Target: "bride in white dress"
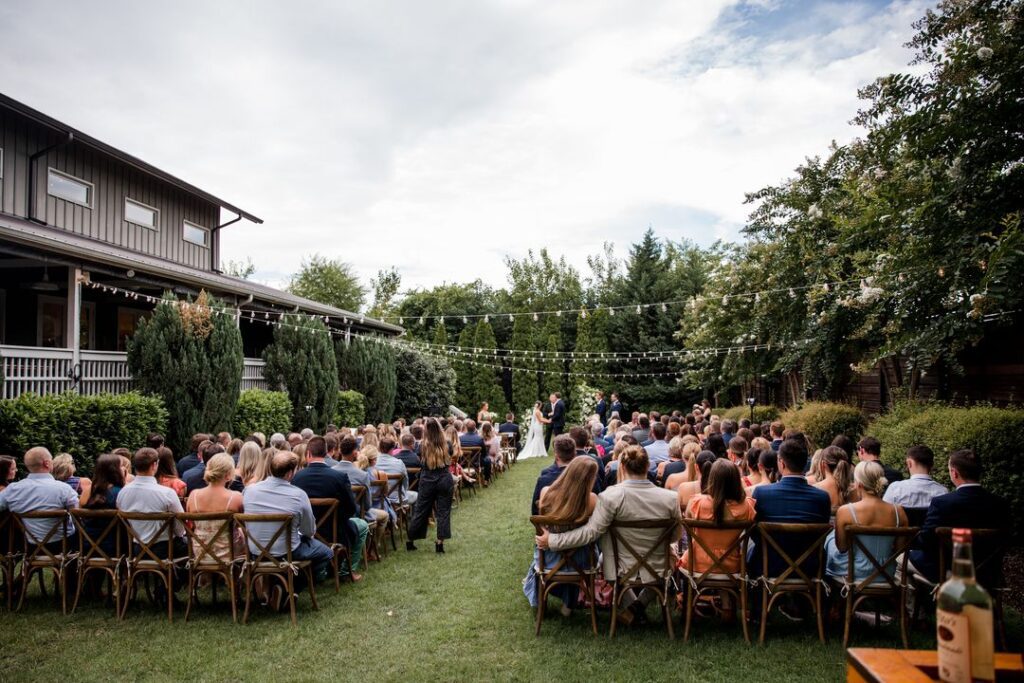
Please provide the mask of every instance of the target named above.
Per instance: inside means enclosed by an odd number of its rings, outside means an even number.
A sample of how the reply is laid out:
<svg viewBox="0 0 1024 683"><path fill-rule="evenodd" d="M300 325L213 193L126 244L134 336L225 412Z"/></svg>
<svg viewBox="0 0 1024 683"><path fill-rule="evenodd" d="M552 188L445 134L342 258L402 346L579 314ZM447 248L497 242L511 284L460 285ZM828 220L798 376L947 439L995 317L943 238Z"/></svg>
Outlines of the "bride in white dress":
<svg viewBox="0 0 1024 683"><path fill-rule="evenodd" d="M541 404L538 400L534 407L530 425L524 445L518 456L518 459L523 459L535 457L545 457L548 455L544 440L544 429L543 425L551 421L544 418L540 409Z"/></svg>

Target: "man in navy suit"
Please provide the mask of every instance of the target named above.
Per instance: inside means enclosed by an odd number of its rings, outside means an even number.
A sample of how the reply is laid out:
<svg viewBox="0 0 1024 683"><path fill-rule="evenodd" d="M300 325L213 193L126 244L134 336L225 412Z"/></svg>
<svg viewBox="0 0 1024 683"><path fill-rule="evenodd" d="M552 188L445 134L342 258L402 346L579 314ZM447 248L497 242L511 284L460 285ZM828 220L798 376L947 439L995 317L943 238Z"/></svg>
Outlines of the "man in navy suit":
<svg viewBox="0 0 1024 683"><path fill-rule="evenodd" d="M505 415L506 421L499 426L498 429L499 434L507 433L512 435L513 446L517 452L519 449L520 427L517 423L514 422L514 414L510 412Z"/></svg>
<svg viewBox="0 0 1024 683"><path fill-rule="evenodd" d="M756 519L760 522L793 523L828 523L831 515L831 502L828 493L809 484L803 474L808 460L808 453L803 440L790 438L782 442L778 454L778 464L782 477L777 483L756 487L750 495L755 499ZM779 544L794 561L806 548L808 543L814 540L790 536L781 539ZM748 566L760 576L762 567L760 536L755 536L748 556ZM769 555L768 576L776 576L786 568L786 562L772 550ZM816 556L812 556L804 566L806 571L816 571Z"/></svg>
<svg viewBox="0 0 1024 683"><path fill-rule="evenodd" d="M911 570L934 582L941 580L938 574L940 542L935 530L940 527L1005 529L1009 526L1010 508L1006 501L983 488L980 483L983 468L979 456L971 450L959 450L949 455L948 466L950 478L956 488L952 492L932 498L920 532L914 543L909 559ZM996 581L1001 581L1001 561L991 560L984 569L992 569L977 576L982 585L1000 585ZM973 555L976 562L991 555L995 549L989 539L975 539L973 543Z"/></svg>
<svg viewBox="0 0 1024 683"><path fill-rule="evenodd" d="M550 450L551 439L563 433L565 424L565 405L558 393L552 393L549 398L549 415L550 423L549 428L546 433L545 446Z"/></svg>
<svg viewBox="0 0 1024 683"><path fill-rule="evenodd" d="M481 464L483 472L484 481L484 485L487 486L491 478L491 469L493 464L493 460L488 454L488 448L483 439L477 431L477 426L475 421L471 419L466 419L464 423L465 433L461 434L459 438L461 447L479 447L481 454Z"/></svg>
<svg viewBox="0 0 1024 683"><path fill-rule="evenodd" d="M597 391L596 393L597 403L595 407L595 412L598 416L602 425L607 425L607 404L605 400L603 391Z"/></svg>
<svg viewBox="0 0 1024 683"><path fill-rule="evenodd" d="M618 395L615 393L611 393L611 415L619 414L618 415L620 419L624 419L624 409L622 404L619 399Z"/></svg>

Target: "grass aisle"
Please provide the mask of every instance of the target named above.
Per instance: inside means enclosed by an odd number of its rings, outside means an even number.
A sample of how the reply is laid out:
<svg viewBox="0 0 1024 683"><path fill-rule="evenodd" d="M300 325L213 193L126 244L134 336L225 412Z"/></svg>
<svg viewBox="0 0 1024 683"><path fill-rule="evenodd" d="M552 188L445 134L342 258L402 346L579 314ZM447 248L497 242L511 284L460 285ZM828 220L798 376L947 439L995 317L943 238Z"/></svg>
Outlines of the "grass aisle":
<svg viewBox="0 0 1024 683"><path fill-rule="evenodd" d="M370 567L365 583L343 586L339 596L325 583L320 592L321 611L312 612L306 595L300 597L298 629L291 628L287 616L258 611L248 626L232 625L226 606L198 608L187 625L179 617L171 625L143 600L121 624L101 605L84 604L75 615L63 619L52 603L33 596L22 614L0 614L0 638L5 650L0 680L183 680L550 680L827 681L843 679L843 654L835 637L824 647L813 636L813 629L772 620L767 648L745 646L738 627L709 627L699 623L689 645L668 641L660 621L639 629L621 631L614 641L592 637L584 612L565 620L552 609L539 639L533 635L533 617L520 588L532 552L532 529L528 522L529 500L538 471L551 460L525 460L481 494L467 499L453 514L454 536L445 555L435 555L431 538L411 554L402 549ZM899 641L895 628L874 636L859 630L856 644L894 647ZM607 628L608 615L599 613L599 627Z"/></svg>

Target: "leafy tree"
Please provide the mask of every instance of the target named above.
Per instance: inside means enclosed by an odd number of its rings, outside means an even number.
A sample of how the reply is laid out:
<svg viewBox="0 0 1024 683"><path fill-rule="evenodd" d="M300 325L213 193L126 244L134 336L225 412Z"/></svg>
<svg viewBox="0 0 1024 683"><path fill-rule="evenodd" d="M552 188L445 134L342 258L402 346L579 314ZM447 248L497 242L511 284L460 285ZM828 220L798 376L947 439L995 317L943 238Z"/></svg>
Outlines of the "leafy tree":
<svg viewBox="0 0 1024 683"><path fill-rule="evenodd" d="M228 260L223 269L227 275L241 279L247 280L254 274L256 269L255 265L250 257L246 257L244 261Z"/></svg>
<svg viewBox="0 0 1024 683"><path fill-rule="evenodd" d="M512 369L512 387L513 407L518 416L522 419L529 414L540 393L537 364L530 355L535 353L535 346L534 323L526 316L517 316L514 323L510 347L514 351L525 350L526 354L511 353L509 362Z"/></svg>
<svg viewBox="0 0 1024 683"><path fill-rule="evenodd" d="M475 326L466 325L462 330L458 338L458 346L463 350L455 355L454 366L457 376L457 387L456 396L460 407L467 412L474 414L477 398L475 382L475 373L476 365L472 362L474 358L466 354L470 353L475 346Z"/></svg>
<svg viewBox="0 0 1024 683"><path fill-rule="evenodd" d="M426 415L447 415L449 406L454 402L456 378L455 372L447 360L418 352L407 348L395 350L398 386L402 389L396 394L395 415L411 419Z"/></svg>
<svg viewBox="0 0 1024 683"><path fill-rule="evenodd" d="M570 396L565 390L565 373L566 363L558 352L562 351L561 326L557 316L549 316L543 328L543 333L544 344L541 348L545 351L545 357L541 364L542 395L545 398L555 392L561 393L568 403Z"/></svg>
<svg viewBox="0 0 1024 683"><path fill-rule="evenodd" d="M168 293L149 316L143 318L128 344L127 361L137 389L144 393L161 397L168 412L168 443L175 452L184 453L192 434L230 429L240 390L243 362L241 335L233 316L221 313L224 304L201 291L195 301L177 301Z"/></svg>
<svg viewBox="0 0 1024 683"><path fill-rule="evenodd" d="M443 324L447 327L446 338L453 339L458 335L461 329L471 318L464 322L462 317L481 315L497 310L499 306L496 300L494 290L478 280L470 283L460 284L444 284L425 290L412 290L397 305L396 311L391 314L401 317L401 323L410 337L423 341L430 340L432 327L436 326L440 316L444 316Z"/></svg>
<svg viewBox="0 0 1024 683"><path fill-rule="evenodd" d="M293 294L325 304L349 311L359 311L364 304L367 291L353 271L351 265L339 259L330 259L316 253L302 261L300 271L292 276L288 289Z"/></svg>
<svg viewBox="0 0 1024 683"><path fill-rule="evenodd" d="M401 277L395 267L384 270L379 270L376 276L371 279L371 288L374 294L373 303L369 311L369 315L376 318L385 318L392 314L394 307L394 299L398 294L401 284Z"/></svg>
<svg viewBox="0 0 1024 683"><path fill-rule="evenodd" d="M265 379L272 388L283 387L287 392L292 408L291 420L294 428L310 427L321 432L335 415L338 395L338 372L330 332L321 320L302 314L288 314L274 330L273 341L263 352Z"/></svg>
<svg viewBox="0 0 1024 683"><path fill-rule="evenodd" d="M479 357L480 364L473 367L473 392L479 403L488 402L491 410L502 415L506 410L507 406L499 379L500 371L491 366L499 364L494 354L481 353ZM480 319L475 327L474 346L482 351L487 350L493 351L496 347L495 339L492 327L488 321Z"/></svg>
<svg viewBox="0 0 1024 683"><path fill-rule="evenodd" d="M448 344L448 340L446 327L442 322L438 321L435 325L434 334L432 342L440 353Z"/></svg>
<svg viewBox="0 0 1024 683"><path fill-rule="evenodd" d="M581 312L577 321L577 335L574 350L575 355L572 365L572 372L581 374L576 382L583 382L594 387L604 387L608 382L608 378L595 376L595 373L604 373L617 371L607 369L607 362L593 355L588 357L584 354L596 354L608 351L607 330L609 319L608 312L604 309L589 311L585 317Z"/></svg>
<svg viewBox="0 0 1024 683"><path fill-rule="evenodd" d="M354 390L364 395L365 417L368 423L390 422L394 416L397 386L397 372L394 350L385 342L355 337L346 344L344 340L339 339L334 347L337 360L337 379L343 390Z"/></svg>

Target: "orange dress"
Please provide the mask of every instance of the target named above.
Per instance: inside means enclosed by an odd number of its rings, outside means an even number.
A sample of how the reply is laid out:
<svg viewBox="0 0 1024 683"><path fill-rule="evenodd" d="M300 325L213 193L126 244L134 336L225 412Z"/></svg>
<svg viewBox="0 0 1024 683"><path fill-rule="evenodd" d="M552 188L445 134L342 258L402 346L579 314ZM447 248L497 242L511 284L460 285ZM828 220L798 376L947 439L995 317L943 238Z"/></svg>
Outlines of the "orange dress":
<svg viewBox="0 0 1024 683"><path fill-rule="evenodd" d="M162 476L158 478L158 483L163 486L170 488L175 491L179 498L185 498L187 487L184 481L176 477L166 476Z"/></svg>
<svg viewBox="0 0 1024 683"><path fill-rule="evenodd" d="M717 530L699 529L693 532L716 553L720 557L741 532L736 530ZM677 563L677 569L689 570L689 551L695 552L694 568L696 572L701 573L708 571L713 563L711 558L698 543L691 541L688 548ZM711 496L704 494L697 494L689 501L685 517L709 521L714 519L713 502ZM740 503L731 502L727 504L725 519L729 521L752 521L755 516L755 500L748 496ZM737 573L740 568L739 546L715 569L715 573Z"/></svg>

